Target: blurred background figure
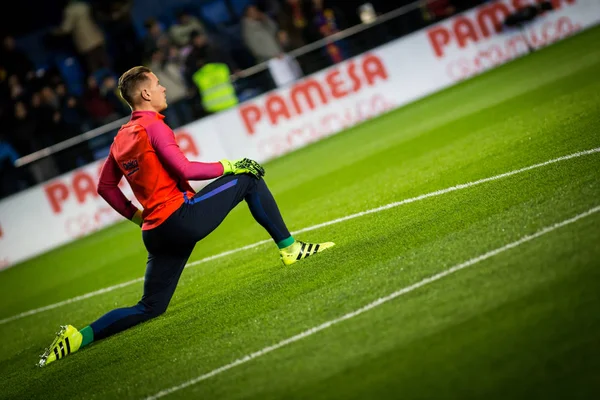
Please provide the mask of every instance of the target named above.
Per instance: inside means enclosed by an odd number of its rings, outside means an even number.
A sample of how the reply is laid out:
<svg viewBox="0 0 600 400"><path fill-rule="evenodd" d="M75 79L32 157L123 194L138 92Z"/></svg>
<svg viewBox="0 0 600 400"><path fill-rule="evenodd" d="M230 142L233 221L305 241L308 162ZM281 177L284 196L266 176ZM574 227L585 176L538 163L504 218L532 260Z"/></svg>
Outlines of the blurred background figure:
<svg viewBox="0 0 600 400"><path fill-rule="evenodd" d="M166 93L168 108L163 111L167 122L172 128L177 128L193 121L194 117L190 103L190 99L193 98L193 94L187 84L183 72L183 66L176 47L169 48L170 54L166 54L160 49L156 49L152 56L150 67L159 80L162 85L167 88Z"/></svg>
<svg viewBox="0 0 600 400"><path fill-rule="evenodd" d="M135 28L132 14L133 0L93 0L92 3L94 14L101 25L106 34L113 62L113 69L119 75L133 66L142 63L143 50Z"/></svg>
<svg viewBox="0 0 600 400"><path fill-rule="evenodd" d="M308 4L302 0L284 0L283 5L277 17L277 20L281 28L281 32L285 34L283 40L288 51L301 47L308 43L312 42L315 38L310 30L309 23L310 17Z"/></svg>
<svg viewBox="0 0 600 400"><path fill-rule="evenodd" d="M275 57L281 57L284 53L278 37L278 33L279 29L275 21L266 14L261 11L254 4L246 7L242 21L242 34L244 42L255 58L257 62L263 62Z"/></svg>
<svg viewBox="0 0 600 400"><path fill-rule="evenodd" d="M26 187L27 183L19 175L22 173L13 165L20 156L10 142L5 136L4 134L0 133L0 195L7 196L18 192Z"/></svg>
<svg viewBox="0 0 600 400"><path fill-rule="evenodd" d="M452 15L456 12L456 8L451 0L429 0L421 4L421 9L423 14L423 18L430 23L438 21L443 19Z"/></svg>
<svg viewBox="0 0 600 400"><path fill-rule="evenodd" d="M170 45L171 45L171 41L167 32L165 32L159 21L154 18L151 18L146 21L144 25L147 31L143 46L144 52L144 63L148 62L155 50L159 49L165 52L167 52Z"/></svg>
<svg viewBox="0 0 600 400"><path fill-rule="evenodd" d="M180 48L187 46L190 44L193 32L197 32L201 34L206 34L206 29L200 20L185 10L180 10L177 15L177 22L173 24L169 30L169 35L172 42L174 44Z"/></svg>
<svg viewBox="0 0 600 400"><path fill-rule="evenodd" d="M229 55L210 42L207 36L195 31L192 35L192 48L185 62L186 79L190 86L197 89L194 94L194 103L198 105L196 113L203 115L211 114L237 105L238 101L230 74L239 72L237 66Z"/></svg>
<svg viewBox="0 0 600 400"><path fill-rule="evenodd" d="M346 28L346 23L342 11L338 8L330 4L326 4L324 0L312 0L312 28L321 38L325 38L335 34ZM338 40L333 42L326 44L323 49L324 54L329 58L333 64L341 62L348 57L347 52L348 43L344 40Z"/></svg>
<svg viewBox="0 0 600 400"><path fill-rule="evenodd" d="M87 78L87 86L84 92L82 100L83 105L91 121L92 127L98 127L113 121L119 117L118 111L113 103L106 96L106 87L101 88L95 77L91 76Z"/></svg>
<svg viewBox="0 0 600 400"><path fill-rule="evenodd" d="M16 47L14 37L7 35L2 42L2 47L0 51L0 63L4 71L4 74L9 77L15 75L23 82L26 78L32 79L35 67L30 58L21 50Z"/></svg>
<svg viewBox="0 0 600 400"><path fill-rule="evenodd" d="M81 57L88 73L90 74L100 69L110 67L104 34L94 19L92 14L92 10L89 4L82 0L70 0L64 9L62 22L59 28L55 29L54 33L58 35L71 35L74 44L79 56Z"/></svg>

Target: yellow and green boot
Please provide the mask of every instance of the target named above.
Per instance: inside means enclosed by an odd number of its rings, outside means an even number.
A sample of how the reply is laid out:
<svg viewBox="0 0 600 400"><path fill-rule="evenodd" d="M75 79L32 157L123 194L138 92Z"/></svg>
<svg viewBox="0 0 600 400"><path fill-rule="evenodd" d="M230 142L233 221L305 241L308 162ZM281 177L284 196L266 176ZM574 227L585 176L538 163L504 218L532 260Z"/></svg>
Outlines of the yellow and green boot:
<svg viewBox="0 0 600 400"><path fill-rule="evenodd" d="M315 244L311 243L307 243L300 241L295 241L293 244L280 250L280 254L282 262L287 266L313 255L321 252L334 246L336 244L332 242L319 243Z"/></svg>
<svg viewBox="0 0 600 400"><path fill-rule="evenodd" d="M43 367L53 362L79 350L83 338L81 333L74 327L70 325L61 326L61 327L54 340L41 356L38 366Z"/></svg>

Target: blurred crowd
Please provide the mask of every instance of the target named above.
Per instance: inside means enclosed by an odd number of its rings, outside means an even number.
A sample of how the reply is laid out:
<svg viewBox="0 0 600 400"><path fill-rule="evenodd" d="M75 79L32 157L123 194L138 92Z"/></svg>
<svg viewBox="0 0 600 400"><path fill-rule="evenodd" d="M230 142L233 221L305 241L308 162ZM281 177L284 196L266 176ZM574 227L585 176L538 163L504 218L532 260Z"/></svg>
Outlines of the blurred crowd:
<svg viewBox="0 0 600 400"><path fill-rule="evenodd" d="M142 64L150 66L167 90L169 108L164 111L169 124L175 128L212 113L203 106L199 81L195 75L203 66L212 63L225 64L235 80L241 71L255 64L283 57L288 52L363 22L365 9L379 15L412 2L408 0L385 1L381 0L235 0L236 4L245 3L236 25L236 38L226 37L192 8L176 10L174 21L168 23L158 17L145 19L143 33L135 26L132 11L133 0L69 0L65 6L61 23L50 30L44 38L43 45L60 56L54 64L41 68L35 65L30 54L19 48L12 36L3 37L0 52L0 198L105 156L106 146L98 150L88 141L57 157L51 158L25 169L15 169L13 165L16 159L127 116L131 112L117 92L117 77L131 67ZM465 0L430 0L422 5L420 15L423 20L431 22L447 17L478 2ZM322 49L329 65L349 57L342 41L331 43ZM306 73L315 72L305 64L301 69Z"/></svg>

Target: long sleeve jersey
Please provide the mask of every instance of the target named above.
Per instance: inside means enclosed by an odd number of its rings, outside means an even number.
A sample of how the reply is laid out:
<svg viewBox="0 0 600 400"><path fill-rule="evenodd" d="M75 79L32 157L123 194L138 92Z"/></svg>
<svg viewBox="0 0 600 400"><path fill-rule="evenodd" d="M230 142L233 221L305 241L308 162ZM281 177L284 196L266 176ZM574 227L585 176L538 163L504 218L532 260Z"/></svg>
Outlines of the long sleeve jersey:
<svg viewBox="0 0 600 400"><path fill-rule="evenodd" d="M209 180L223 175L223 167L220 162L208 163L189 161L178 146L173 132L163 120L164 116L158 113L149 111L134 111L130 121L120 129L111 146L110 153L101 170L98 186L98 193L120 214L128 219L132 218L137 209L126 197L118 186L121 179L124 175L132 189L135 196L143 207L143 230L151 229L161 224L188 198L192 197L195 193L187 180Z"/></svg>

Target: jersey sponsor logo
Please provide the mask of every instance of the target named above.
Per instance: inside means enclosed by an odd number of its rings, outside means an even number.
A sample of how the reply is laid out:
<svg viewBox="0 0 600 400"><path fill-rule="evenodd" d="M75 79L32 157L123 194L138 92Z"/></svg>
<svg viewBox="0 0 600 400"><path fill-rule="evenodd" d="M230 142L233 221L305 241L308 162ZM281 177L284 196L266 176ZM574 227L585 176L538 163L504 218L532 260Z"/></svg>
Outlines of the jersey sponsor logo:
<svg viewBox="0 0 600 400"><path fill-rule="evenodd" d="M128 177L139 170L139 164L137 160L133 159L134 160L129 160L122 162L122 165L127 174Z"/></svg>

